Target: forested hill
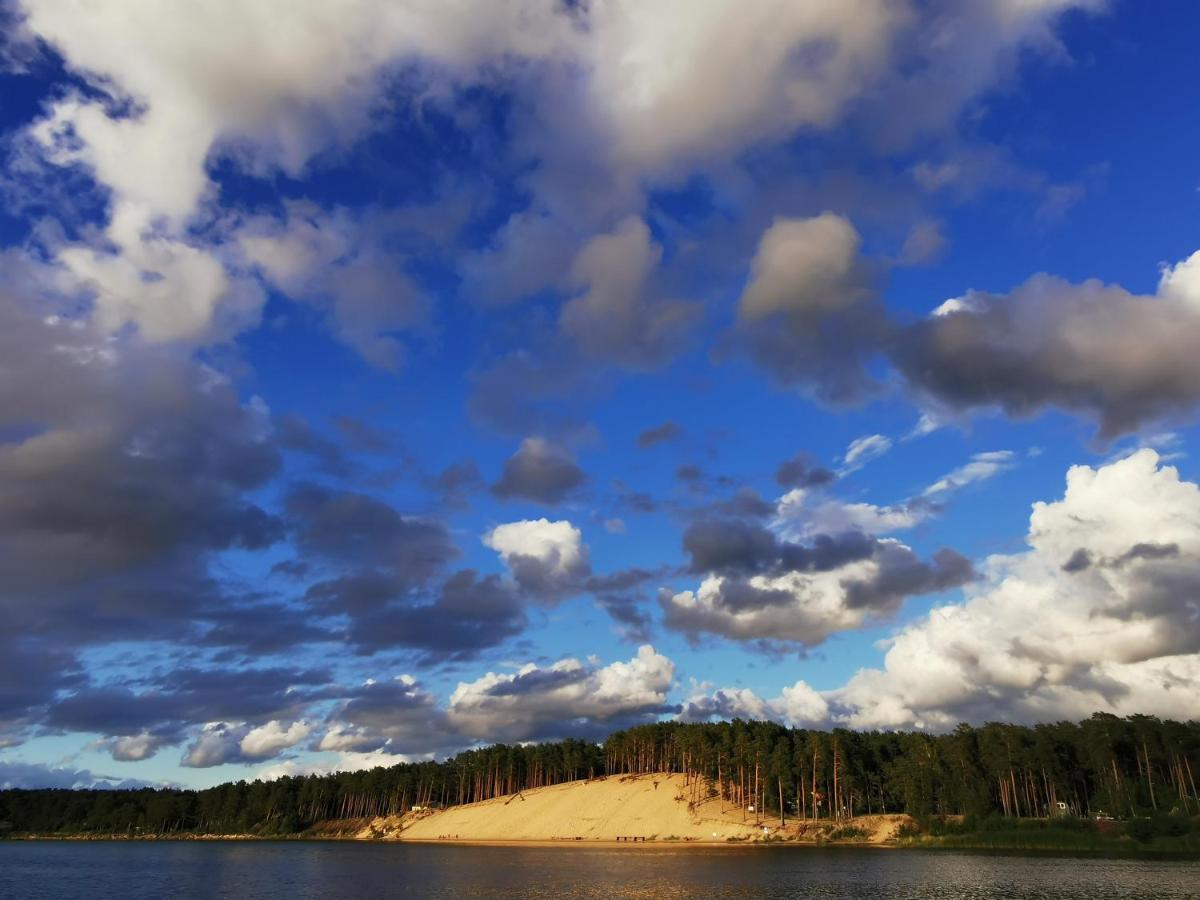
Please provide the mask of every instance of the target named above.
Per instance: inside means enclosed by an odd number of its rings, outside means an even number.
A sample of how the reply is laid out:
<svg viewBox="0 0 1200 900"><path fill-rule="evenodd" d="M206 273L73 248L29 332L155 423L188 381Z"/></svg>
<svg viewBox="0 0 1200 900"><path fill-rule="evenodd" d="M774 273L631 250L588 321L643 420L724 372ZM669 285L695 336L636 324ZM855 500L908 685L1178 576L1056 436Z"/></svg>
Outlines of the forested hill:
<svg viewBox="0 0 1200 900"><path fill-rule="evenodd" d="M917 817L962 814L1031 818L1065 814L1084 816L1104 813L1119 818L1169 812L1185 817L1200 814L1200 723L1098 714L1085 721L1026 727L1002 724L960 727L948 734L800 730L768 722L662 723L615 732L602 745L574 740L525 746L498 745L465 752L444 761L397 765L365 771L230 783L204 790L0 790L0 828L7 834L297 834L322 821L398 813L414 806L463 804L551 784L610 775L671 771L692 776L708 793L791 817L843 818L864 813L905 812Z"/></svg>

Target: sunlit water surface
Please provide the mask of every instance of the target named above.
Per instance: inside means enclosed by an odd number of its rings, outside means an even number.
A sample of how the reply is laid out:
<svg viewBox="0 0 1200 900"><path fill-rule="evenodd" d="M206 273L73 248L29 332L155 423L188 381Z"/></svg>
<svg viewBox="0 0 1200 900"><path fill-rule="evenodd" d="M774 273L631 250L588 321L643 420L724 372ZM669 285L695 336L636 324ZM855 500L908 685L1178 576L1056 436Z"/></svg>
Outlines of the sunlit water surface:
<svg viewBox="0 0 1200 900"><path fill-rule="evenodd" d="M1200 863L844 848L529 848L303 842L25 843L0 843L0 897L5 898L254 898L509 897L558 898L617 897L1009 898L1078 898L1084 900L1111 898L1200 898Z"/></svg>

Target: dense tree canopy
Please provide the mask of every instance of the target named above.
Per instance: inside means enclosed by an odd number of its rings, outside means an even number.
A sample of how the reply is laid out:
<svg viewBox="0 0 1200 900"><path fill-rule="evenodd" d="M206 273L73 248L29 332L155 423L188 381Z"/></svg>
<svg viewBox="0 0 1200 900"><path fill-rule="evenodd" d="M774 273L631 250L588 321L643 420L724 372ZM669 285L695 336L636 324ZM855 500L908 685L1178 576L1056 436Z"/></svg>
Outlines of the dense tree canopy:
<svg viewBox="0 0 1200 900"><path fill-rule="evenodd" d="M611 775L674 771L688 776L692 802L715 796L778 818L841 818L871 812L906 812L915 816L967 814L1030 818L1069 814L1126 817L1155 812L1200 813L1200 723L1098 714L1083 722L1022 726L994 723L978 727L962 725L951 733L810 731L762 721L689 724L666 722L615 732L601 745L574 740L521 746L499 745L468 751L441 762L406 763L364 771L229 783L205 790L12 790L0 792L0 828L13 834L69 832L130 833L294 834L323 821L400 813L414 806L465 804L547 785Z"/></svg>

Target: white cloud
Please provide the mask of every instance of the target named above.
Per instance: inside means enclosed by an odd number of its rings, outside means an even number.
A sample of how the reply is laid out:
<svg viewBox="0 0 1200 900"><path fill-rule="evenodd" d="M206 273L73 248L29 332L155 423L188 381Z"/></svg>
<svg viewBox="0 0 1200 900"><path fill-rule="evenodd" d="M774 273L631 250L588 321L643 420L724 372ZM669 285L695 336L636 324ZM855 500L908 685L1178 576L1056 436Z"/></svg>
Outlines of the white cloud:
<svg viewBox="0 0 1200 900"><path fill-rule="evenodd" d="M921 411L918 421L909 432L904 435L902 439L907 442L929 435L943 427L947 420L946 414L940 411L926 409Z"/></svg>
<svg viewBox="0 0 1200 900"><path fill-rule="evenodd" d="M492 741L513 741L582 734L600 734L630 722L651 720L662 712L674 674L674 663L648 645L642 645L633 659L596 668L570 657L543 668L531 662L512 674L490 672L473 682L460 682L448 701L448 719L466 737Z"/></svg>
<svg viewBox="0 0 1200 900"><path fill-rule="evenodd" d="M229 724L222 722L211 722L204 725L195 739L186 749L180 764L187 767L204 768L237 761L239 757L239 744L247 729L244 724Z"/></svg>
<svg viewBox="0 0 1200 900"><path fill-rule="evenodd" d="M365 728L354 728L341 724L335 724L324 733L316 744L314 749L321 751L331 751L346 752L351 751L366 744L381 744L386 742L386 738L377 738Z"/></svg>
<svg viewBox="0 0 1200 900"><path fill-rule="evenodd" d="M189 216L210 187L204 165L216 148L238 156L252 171L278 167L296 177L315 152L359 133L370 124L369 111L386 83L387 70L403 62L421 60L465 73L508 56L543 58L573 39L569 17L556 14L554 4L521 0L491 4L484 10L460 0L431 4L350 0L334 8L317 0L267 0L249 5L233 0L170 8L149 0L127 0L118 15L109 7L66 0L42 0L27 5L28 27L63 53L69 65L131 97L137 105L133 116L110 118L99 104L72 98L55 104L50 118L71 125L77 137L72 154L95 169L99 180L113 189L119 200L145 210L148 221L161 216L177 224Z"/></svg>
<svg viewBox="0 0 1200 900"><path fill-rule="evenodd" d="M187 767L204 768L236 762L258 761L272 757L304 740L312 732L312 727L307 721L297 721L286 724L277 720L273 720L255 727L247 723L210 722L205 724L185 752L180 764Z"/></svg>
<svg viewBox="0 0 1200 900"><path fill-rule="evenodd" d="M312 159L328 149L349 146L395 109L479 83L517 92L523 114L514 118L513 150L538 162L533 209L500 244L492 266L518 295L556 281L573 245L641 207L637 183L727 162L751 145L788 137L800 128L829 129L852 109L887 121L901 108L918 131L942 120L999 77L1014 48L1030 44L1054 48L1050 24L1062 9L1096 5L1090 0L994 0L930 13L886 0L763 0L748 7L719 0L617 0L579 5L547 0L498 0L494 3L351 0L332 6L320 0L223 0L183 5L127 0L119 8L74 0L24 0L25 29L60 52L69 68L113 98L107 105L81 92L57 98L31 133L53 163L84 166L111 196L112 218L104 234L63 252L60 260L82 289L95 288L104 321L136 324L151 340L225 337L220 321L257 311L260 300L244 294L218 250L190 236L189 224L220 221L210 167L221 160L253 175L303 176ZM743 305L749 315L778 302L777 275L799 266L811 281L804 301L827 304L850 291L857 235L846 221L828 213L808 221L782 220L771 231L794 252L772 254L774 237L760 248L766 272ZM587 327L598 304L650 325L660 341L687 317L681 304L620 305L621 290L598 288L593 277L590 295L566 321L611 357L622 345ZM927 228L914 243L923 256L936 241ZM557 270L549 279L528 274L545 264ZM917 105L935 108L934 115L908 116ZM522 260L502 260L510 242ZM359 288L374 298L378 283ZM393 355L391 345L368 354Z"/></svg>
<svg viewBox="0 0 1200 900"><path fill-rule="evenodd" d="M94 746L109 752L113 759L120 761L141 761L154 756L163 747L178 742L178 738L172 735L160 735L146 732L132 735L120 736L98 741Z"/></svg>
<svg viewBox="0 0 1200 900"><path fill-rule="evenodd" d="M810 646L821 643L833 633L860 628L872 612L866 608L853 609L848 606L843 581L850 578L868 579L877 573L876 563L863 561L838 570L822 573L788 573L778 577L756 576L750 579L749 586L763 597L763 602L739 604L728 601L724 594L727 579L719 575L706 576L697 589L677 592L663 602L666 625L693 633L716 633L736 641L775 640L795 642Z"/></svg>
<svg viewBox="0 0 1200 900"><path fill-rule="evenodd" d="M343 754L386 754L392 757L430 754L458 744L457 738L448 727L444 711L439 705L435 696L409 675L401 675L385 680L368 679L331 711L325 731L313 748L320 751L333 751Z"/></svg>
<svg viewBox="0 0 1200 900"><path fill-rule="evenodd" d="M883 434L873 434L859 437L853 440L848 446L843 458L842 474L848 474L857 470L890 451L892 447L892 440Z"/></svg>
<svg viewBox="0 0 1200 900"><path fill-rule="evenodd" d="M764 699L751 690L743 688L725 688L706 693L704 684L684 702L679 718L684 721L726 720L735 718L776 721L794 727L823 727L829 722L829 707L824 697L803 680L783 688L778 698Z"/></svg>
<svg viewBox="0 0 1200 900"><path fill-rule="evenodd" d="M801 679L792 685L784 688L779 698L772 703L781 712L785 720L795 725L818 724L828 720L828 704L822 695Z"/></svg>
<svg viewBox="0 0 1200 900"><path fill-rule="evenodd" d="M773 529L788 540L801 541L819 534L837 534L849 531L860 531L873 536L913 528L933 512L928 504L910 503L883 506L862 502L846 502L797 488L788 492L777 501L777 511L772 523Z"/></svg>
<svg viewBox="0 0 1200 900"><path fill-rule="evenodd" d="M971 291L960 297L949 298L937 307L930 313L931 317L944 317L956 313L963 312L976 313L982 311L986 304L985 299L977 293Z"/></svg>
<svg viewBox="0 0 1200 900"><path fill-rule="evenodd" d="M429 758L429 754L413 756L375 751L373 752L337 752L334 759L286 760L266 766L256 772L254 778L268 782L283 777L297 777L315 774L321 775L339 772L365 771L381 767L390 767L402 762L413 762Z"/></svg>
<svg viewBox="0 0 1200 900"><path fill-rule="evenodd" d="M863 537L867 554L827 569L785 571L781 574L755 575L744 580L716 574L706 576L698 588L660 596L665 625L693 637L713 633L737 641L782 641L813 647L838 632L858 629L891 616L908 596L939 591L961 584L971 573L966 559L944 550L930 563L922 562L909 547L891 538L878 541Z"/></svg>
<svg viewBox="0 0 1200 900"><path fill-rule="evenodd" d="M1121 714L1144 713L1187 719L1194 716L1200 676L1200 488L1160 462L1153 450L1145 450L1096 469L1078 465L1068 472L1066 493L1060 501L1034 504L1026 552L989 559L986 583L968 593L967 601L943 606L901 630L891 643L882 668L861 670L846 686L828 695L842 708L841 719L853 727L949 727L958 721L1077 719L1101 708Z"/></svg>
<svg viewBox="0 0 1200 900"><path fill-rule="evenodd" d="M306 738L312 732L312 725L306 721L300 720L287 725L277 720L273 720L265 724L249 730L240 742L240 750L244 756L257 759L272 757L281 751L296 745Z"/></svg>
<svg viewBox="0 0 1200 900"><path fill-rule="evenodd" d="M1015 463L1015 454L1010 450L984 452L974 454L969 462L948 473L926 488L922 495L926 497L935 497L956 491L970 484L990 479L1012 467Z"/></svg>
<svg viewBox="0 0 1200 900"><path fill-rule="evenodd" d="M835 121L846 103L870 85L888 63L890 34L903 19L903 11L882 0L814 0L801 4L777 0L733 7L720 0L671 0L659 3L615 2L595 4L591 24L595 37L591 51L593 95L605 125L613 129L616 157L649 169L681 159L727 154L763 138L783 136L802 125L827 126ZM820 47L820 52L804 53L805 48Z"/></svg>
<svg viewBox="0 0 1200 900"><path fill-rule="evenodd" d="M582 540L582 532L567 520L552 521L543 518L535 520L522 520L497 526L482 537L484 545L497 552L510 568L521 560L535 560L552 576L566 578L572 577L588 567L588 551Z"/></svg>
<svg viewBox="0 0 1200 900"><path fill-rule="evenodd" d="M1173 266L1166 266L1163 271L1158 290L1159 295L1171 298L1181 303L1200 309L1200 250Z"/></svg>
<svg viewBox="0 0 1200 900"><path fill-rule="evenodd" d="M171 8L146 0L129 0L117 15L111 7L60 0L26 4L27 27L62 53L69 66L129 103L121 115L77 95L58 100L31 132L54 163L85 165L112 195L112 216L104 237L118 248L119 257L85 246L63 248L58 257L84 289L93 289L105 324L135 323L149 340L209 338L215 320L246 301L231 301L219 254L185 240L188 223L214 198L207 165L222 154L256 175L279 169L299 178L311 156L332 144L349 142L371 125L371 111L400 65L419 61L449 73L480 73L479 67L514 56L541 58L574 41L570 21L549 3L521 0L490 5L485 12L464 2L385 4L356 0L332 8L314 0L272 0L251 4L228 0Z"/></svg>

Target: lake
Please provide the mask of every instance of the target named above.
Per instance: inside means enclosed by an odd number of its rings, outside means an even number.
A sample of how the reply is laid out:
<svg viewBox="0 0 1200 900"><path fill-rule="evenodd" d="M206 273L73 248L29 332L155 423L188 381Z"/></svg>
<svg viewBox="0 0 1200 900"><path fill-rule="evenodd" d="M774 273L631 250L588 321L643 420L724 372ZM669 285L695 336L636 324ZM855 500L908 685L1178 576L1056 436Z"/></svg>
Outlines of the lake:
<svg viewBox="0 0 1200 900"><path fill-rule="evenodd" d="M337 842L0 842L0 898L88 898L174 897L219 898L527 897L540 898L607 897L659 897L969 898L1153 898L1157 900L1200 897L1200 862L1081 858L853 848L565 848L414 845Z"/></svg>

